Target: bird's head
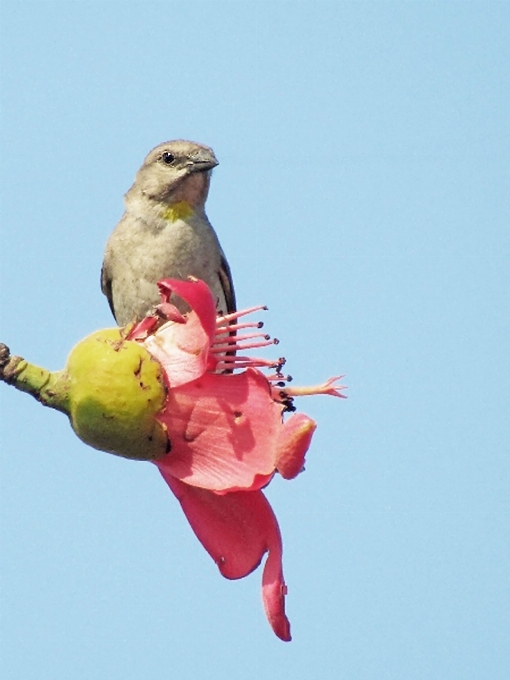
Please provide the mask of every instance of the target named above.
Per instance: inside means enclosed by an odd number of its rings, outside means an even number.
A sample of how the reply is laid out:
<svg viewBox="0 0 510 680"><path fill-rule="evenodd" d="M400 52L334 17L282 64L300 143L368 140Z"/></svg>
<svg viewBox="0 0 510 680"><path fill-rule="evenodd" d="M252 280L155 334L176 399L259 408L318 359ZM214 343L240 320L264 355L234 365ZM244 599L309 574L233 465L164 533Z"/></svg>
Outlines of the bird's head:
<svg viewBox="0 0 510 680"><path fill-rule="evenodd" d="M158 145L148 154L136 176L135 182L128 194L141 192L144 196L153 200L166 203L170 205L184 201L194 208L203 207L208 194L211 170L219 164L211 148L194 142L182 140L174 140Z"/></svg>

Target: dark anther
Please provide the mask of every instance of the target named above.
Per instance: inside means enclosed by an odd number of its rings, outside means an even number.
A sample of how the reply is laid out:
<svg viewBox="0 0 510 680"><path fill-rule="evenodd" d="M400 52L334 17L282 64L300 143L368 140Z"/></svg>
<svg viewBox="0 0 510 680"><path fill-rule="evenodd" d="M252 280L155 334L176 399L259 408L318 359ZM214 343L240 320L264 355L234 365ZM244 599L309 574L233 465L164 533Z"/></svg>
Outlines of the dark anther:
<svg viewBox="0 0 510 680"><path fill-rule="evenodd" d="M286 398L288 399L283 402L284 406L283 412L292 412L296 411L296 407L294 406L292 398Z"/></svg>

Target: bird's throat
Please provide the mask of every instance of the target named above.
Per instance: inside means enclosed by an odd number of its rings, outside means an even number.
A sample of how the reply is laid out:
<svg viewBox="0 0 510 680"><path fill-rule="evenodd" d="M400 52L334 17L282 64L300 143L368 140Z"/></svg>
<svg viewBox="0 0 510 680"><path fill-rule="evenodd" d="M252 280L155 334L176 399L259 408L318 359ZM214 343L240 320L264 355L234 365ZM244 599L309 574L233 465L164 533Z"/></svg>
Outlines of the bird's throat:
<svg viewBox="0 0 510 680"><path fill-rule="evenodd" d="M162 214L163 218L171 222L175 222L178 220L184 220L190 217L194 212L194 210L190 204L186 200L182 200L166 206Z"/></svg>

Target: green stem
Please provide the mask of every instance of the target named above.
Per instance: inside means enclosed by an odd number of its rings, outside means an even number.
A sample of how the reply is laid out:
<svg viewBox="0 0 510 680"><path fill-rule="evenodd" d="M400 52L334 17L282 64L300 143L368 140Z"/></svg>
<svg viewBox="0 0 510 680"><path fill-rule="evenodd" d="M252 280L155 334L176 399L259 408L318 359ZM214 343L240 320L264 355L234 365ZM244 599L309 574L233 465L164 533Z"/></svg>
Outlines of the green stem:
<svg viewBox="0 0 510 680"><path fill-rule="evenodd" d="M68 396L69 388L66 370L51 372L46 369L33 365L21 357L11 356L9 348L0 343L0 380L13 386L17 389L31 395L45 406L67 413L69 412L69 401Z"/></svg>

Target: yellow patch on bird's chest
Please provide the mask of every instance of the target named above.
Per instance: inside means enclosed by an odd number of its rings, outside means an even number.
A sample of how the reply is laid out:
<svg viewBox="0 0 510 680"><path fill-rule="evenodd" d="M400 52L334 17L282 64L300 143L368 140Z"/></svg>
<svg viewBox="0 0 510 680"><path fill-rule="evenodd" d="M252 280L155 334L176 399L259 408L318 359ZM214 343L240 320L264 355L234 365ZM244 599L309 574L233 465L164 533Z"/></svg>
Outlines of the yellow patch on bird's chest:
<svg viewBox="0 0 510 680"><path fill-rule="evenodd" d="M186 219L192 215L194 211L190 204L186 200L182 200L175 203L168 205L164 210L162 214L163 218L172 222L182 219Z"/></svg>

